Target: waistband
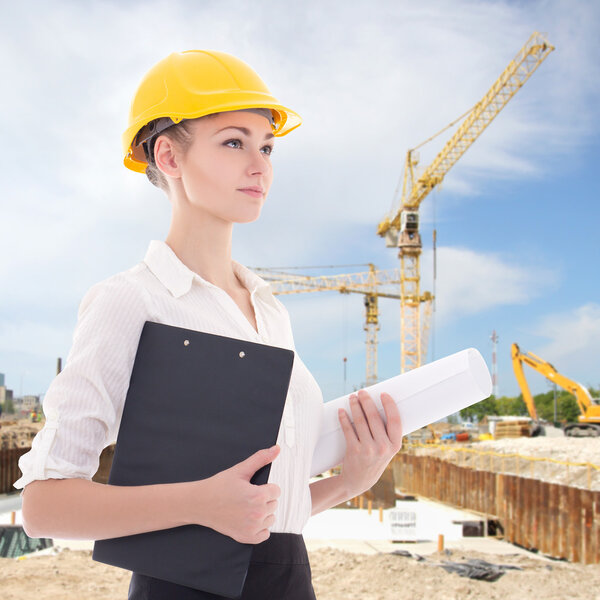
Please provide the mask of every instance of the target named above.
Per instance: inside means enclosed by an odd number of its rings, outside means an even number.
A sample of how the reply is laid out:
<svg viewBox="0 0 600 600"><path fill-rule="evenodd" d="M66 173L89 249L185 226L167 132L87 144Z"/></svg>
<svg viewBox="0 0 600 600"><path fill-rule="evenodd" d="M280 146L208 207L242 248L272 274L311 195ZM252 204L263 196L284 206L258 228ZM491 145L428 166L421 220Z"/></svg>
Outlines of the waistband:
<svg viewBox="0 0 600 600"><path fill-rule="evenodd" d="M309 560L304 540L302 534L287 533L279 532L271 532L268 539L254 546L252 551L250 563L275 564L285 565L296 564L309 564Z"/></svg>

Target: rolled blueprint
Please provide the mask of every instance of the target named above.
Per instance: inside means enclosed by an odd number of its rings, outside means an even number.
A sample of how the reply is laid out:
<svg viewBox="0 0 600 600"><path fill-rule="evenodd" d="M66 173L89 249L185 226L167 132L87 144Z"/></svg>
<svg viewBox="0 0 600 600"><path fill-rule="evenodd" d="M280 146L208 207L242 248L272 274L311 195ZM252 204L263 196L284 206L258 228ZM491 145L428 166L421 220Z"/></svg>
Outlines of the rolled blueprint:
<svg viewBox="0 0 600 600"><path fill-rule="evenodd" d="M381 401L380 394L385 392L392 396L399 410L402 422L402 433L405 435L489 397L492 389L491 377L485 362L480 353L475 348L469 348L430 363L408 372L364 388L373 399L385 423L385 414ZM345 454L345 437L339 421L338 408L344 408L352 420L349 404L350 393L324 404L319 437L313 456L311 468L311 477L319 474L341 463Z"/></svg>

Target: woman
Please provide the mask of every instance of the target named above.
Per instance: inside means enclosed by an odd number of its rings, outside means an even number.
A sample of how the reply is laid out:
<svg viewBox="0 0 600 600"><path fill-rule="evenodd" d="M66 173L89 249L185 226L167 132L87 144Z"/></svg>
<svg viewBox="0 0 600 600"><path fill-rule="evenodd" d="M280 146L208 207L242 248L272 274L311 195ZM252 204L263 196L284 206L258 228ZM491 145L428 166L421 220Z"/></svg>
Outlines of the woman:
<svg viewBox="0 0 600 600"><path fill-rule="evenodd" d="M356 496L373 485L401 445L400 417L391 396L382 395L387 428L364 389L351 398L352 425L346 411L339 411L347 446L341 474L309 484L310 461L317 439L323 397L313 377L296 353L278 443L209 478L193 482L125 487L92 482L102 449L115 441L140 333L146 320L295 349L287 310L260 277L230 257L233 225L257 220L274 177L271 156L275 140L301 125L300 116L277 102L257 74L247 64L226 53L194 50L172 54L149 70L135 94L123 142L125 167L146 173L151 182L165 191L172 205L172 221L165 241L152 240L143 261L92 286L81 302L72 347L63 370L53 381L43 401L47 422L19 463L24 476L13 485L23 490L23 523L28 536L99 540L190 524L206 525L241 542L255 544L242 598L280 598L288 600L314 598L309 563L301 532L309 516ZM133 572L128 598L218 598L210 594ZM257 486L248 481L260 467L272 463L268 484Z"/></svg>

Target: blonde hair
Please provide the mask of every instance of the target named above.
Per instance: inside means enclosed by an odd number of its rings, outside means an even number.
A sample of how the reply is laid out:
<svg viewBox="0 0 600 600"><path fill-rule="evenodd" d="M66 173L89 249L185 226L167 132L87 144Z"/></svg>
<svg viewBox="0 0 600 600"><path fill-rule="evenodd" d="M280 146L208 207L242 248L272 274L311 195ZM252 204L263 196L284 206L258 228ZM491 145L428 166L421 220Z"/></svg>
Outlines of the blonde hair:
<svg viewBox="0 0 600 600"><path fill-rule="evenodd" d="M190 122L213 117L221 113L211 113L211 114L193 119L184 119L178 123L171 126L166 129L159 134L148 140L144 149L146 154L147 164L145 171L146 176L151 183L164 191L168 196L169 188L166 177L157 166L155 160L154 151L156 140L163 135L173 142L184 157L193 141L193 130Z"/></svg>

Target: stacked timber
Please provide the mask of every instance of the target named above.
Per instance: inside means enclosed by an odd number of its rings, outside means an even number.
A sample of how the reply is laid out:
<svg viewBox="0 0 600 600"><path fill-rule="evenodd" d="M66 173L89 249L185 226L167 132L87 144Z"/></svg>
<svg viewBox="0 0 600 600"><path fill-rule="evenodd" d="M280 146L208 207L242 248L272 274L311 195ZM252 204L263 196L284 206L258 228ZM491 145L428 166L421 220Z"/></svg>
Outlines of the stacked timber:
<svg viewBox="0 0 600 600"><path fill-rule="evenodd" d="M496 439L511 438L526 437L530 437L531 433L531 423L527 420L512 420L510 421L499 421L495 424L494 437Z"/></svg>

